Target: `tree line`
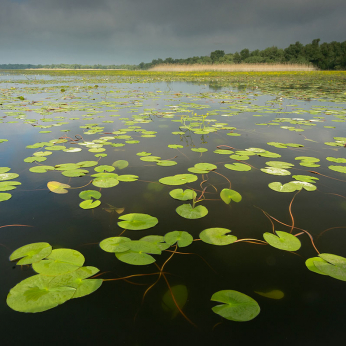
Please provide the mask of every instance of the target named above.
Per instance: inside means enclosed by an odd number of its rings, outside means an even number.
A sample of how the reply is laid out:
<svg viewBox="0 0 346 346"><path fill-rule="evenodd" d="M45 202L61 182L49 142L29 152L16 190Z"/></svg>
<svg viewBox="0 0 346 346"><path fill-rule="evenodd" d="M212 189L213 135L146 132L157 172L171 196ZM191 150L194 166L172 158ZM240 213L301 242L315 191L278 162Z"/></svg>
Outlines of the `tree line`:
<svg viewBox="0 0 346 346"><path fill-rule="evenodd" d="M4 64L0 65L0 69L25 69L29 68L34 69L38 68L59 69L108 69L147 70L157 65L166 64L215 64L262 63L277 63L310 64L322 70L346 70L346 41L342 42L334 42L320 44L320 39L314 39L311 43L304 45L298 41L283 49L274 46L259 50L250 51L249 49L245 48L239 52L225 54L224 50L216 50L211 52L209 56L196 56L183 59L174 59L170 57L165 59L155 59L148 63L141 62L139 65L99 65L63 64L40 65L24 64Z"/></svg>

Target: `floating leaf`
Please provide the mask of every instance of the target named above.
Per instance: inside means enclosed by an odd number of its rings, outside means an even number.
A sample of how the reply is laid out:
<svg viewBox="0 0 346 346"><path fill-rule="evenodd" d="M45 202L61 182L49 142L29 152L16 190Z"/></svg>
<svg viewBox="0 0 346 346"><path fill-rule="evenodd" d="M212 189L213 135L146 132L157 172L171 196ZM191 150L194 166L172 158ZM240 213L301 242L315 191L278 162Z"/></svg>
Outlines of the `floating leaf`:
<svg viewBox="0 0 346 346"><path fill-rule="evenodd" d="M226 188L225 188L220 192L220 196L223 201L227 204L229 204L232 200L235 202L239 202L242 200L242 196L237 192L234 190Z"/></svg>
<svg viewBox="0 0 346 346"><path fill-rule="evenodd" d="M327 157L326 159L329 161L337 163L346 163L346 158L341 158Z"/></svg>
<svg viewBox="0 0 346 346"><path fill-rule="evenodd" d="M69 177L81 177L89 173L89 171L84 169L75 169L73 170L66 170L62 172L62 175Z"/></svg>
<svg viewBox="0 0 346 346"><path fill-rule="evenodd" d="M118 221L118 226L125 229L134 230L142 230L147 229L153 227L158 223L158 219L155 217L151 216L147 214L135 213L131 213L129 214L123 215L119 217L119 220L124 220L119 222Z"/></svg>
<svg viewBox="0 0 346 346"><path fill-rule="evenodd" d="M159 182L166 185L182 185L186 183L190 183L195 181L199 178L195 175L191 174L177 174L177 175L165 177L160 179Z"/></svg>
<svg viewBox="0 0 346 346"><path fill-rule="evenodd" d="M76 270L84 264L85 259L83 255L79 252L75 250L69 249L56 249L52 250L51 254L45 259L32 264L33 268L37 273L49 276L55 276L69 273Z"/></svg>
<svg viewBox="0 0 346 346"><path fill-rule="evenodd" d="M76 288L64 286L62 287L51 285L52 277L43 275L34 275L22 281L10 290L10 292L7 297L7 303L10 308L16 311L22 312L33 313L45 311L55 307L63 303L72 298L76 291Z"/></svg>
<svg viewBox="0 0 346 346"><path fill-rule="evenodd" d="M339 256L336 255L323 253L318 256L324 260L324 262L320 261L315 261L313 262L315 266L317 269L325 274L342 281L346 281L346 258Z"/></svg>
<svg viewBox="0 0 346 346"><path fill-rule="evenodd" d="M34 173L45 173L50 170L54 170L56 169L52 166L48 166L42 165L43 166L38 166L32 167L28 170Z"/></svg>
<svg viewBox="0 0 346 346"><path fill-rule="evenodd" d="M80 161L82 162L78 162L77 164L79 167L86 168L96 166L98 163L98 161Z"/></svg>
<svg viewBox="0 0 346 346"><path fill-rule="evenodd" d="M228 245L236 241L238 237L231 235L225 235L230 232L231 232L231 230L224 228L209 228L202 231L199 236L202 241L209 244L216 245Z"/></svg>
<svg viewBox="0 0 346 346"><path fill-rule="evenodd" d="M191 151L202 153L208 151L208 149L204 148L191 148Z"/></svg>
<svg viewBox="0 0 346 346"><path fill-rule="evenodd" d="M297 180L306 182L311 183L316 183L315 180L319 180L319 178L311 176L305 175L294 175L291 177Z"/></svg>
<svg viewBox="0 0 346 346"><path fill-rule="evenodd" d="M290 168L294 166L295 165L287 162L277 161L269 161L265 163L267 164L266 165L270 166L271 167L279 168L283 169Z"/></svg>
<svg viewBox="0 0 346 346"><path fill-rule="evenodd" d="M175 245L173 244L177 243L179 247L185 247L189 245L193 242L193 238L192 235L187 232L183 231L173 231L166 234L165 233L164 239L166 243L170 245Z"/></svg>
<svg viewBox="0 0 346 346"><path fill-rule="evenodd" d="M47 186L50 191L59 194L63 194L68 193L68 190L65 189L71 188L71 186L67 184L65 184L55 181L51 181L47 183Z"/></svg>
<svg viewBox="0 0 346 346"><path fill-rule="evenodd" d="M170 196L174 198L175 199L184 201L194 199L197 195L195 191L188 189L185 190L185 191L182 189L175 189L169 192Z"/></svg>
<svg viewBox="0 0 346 346"><path fill-rule="evenodd" d="M306 266L310 271L323 275L328 275L318 269L315 265L314 262L318 262L329 263L319 257L314 257L307 259L305 262Z"/></svg>
<svg viewBox="0 0 346 346"><path fill-rule="evenodd" d="M328 166L328 168L334 171L336 171L342 173L346 173L346 166L342 166L330 165L332 166Z"/></svg>
<svg viewBox="0 0 346 346"><path fill-rule="evenodd" d="M166 243L163 236L157 235L151 235L143 237L139 240L149 242L154 244L159 247L159 248L161 251L165 250L170 247L170 245Z"/></svg>
<svg viewBox="0 0 346 346"><path fill-rule="evenodd" d="M87 267L82 267L71 273L57 276L50 283L50 285L59 286L63 286L72 287L76 289L76 290L72 298L79 298L90 294L94 292L102 285L103 281L102 279L86 279L92 276L99 272L99 269L89 266L85 266Z"/></svg>
<svg viewBox="0 0 346 346"><path fill-rule="evenodd" d="M169 160L160 160L162 161L158 161L157 164L157 165L162 166L167 166L165 167L176 165L177 163L177 162Z"/></svg>
<svg viewBox="0 0 346 346"><path fill-rule="evenodd" d="M13 196L9 193L0 193L0 202L8 200Z"/></svg>
<svg viewBox="0 0 346 346"><path fill-rule="evenodd" d="M34 243L26 245L23 246L14 251L10 256L10 260L12 261L21 258L17 263L17 265L24 265L31 264L35 262L37 262L50 255L52 248L50 244L45 242L40 242L38 243Z"/></svg>
<svg viewBox="0 0 346 346"><path fill-rule="evenodd" d="M4 182L0 182L0 191L9 191L17 188L15 187L22 184L21 183L16 181L2 181Z"/></svg>
<svg viewBox="0 0 346 346"><path fill-rule="evenodd" d="M119 175L117 179L120 181L125 182L130 182L137 181L139 177L136 175Z"/></svg>
<svg viewBox="0 0 346 346"><path fill-rule="evenodd" d="M94 201L90 199L86 200L85 200L78 205L83 209L92 209L98 207L101 203L101 201L97 200Z"/></svg>
<svg viewBox="0 0 346 346"><path fill-rule="evenodd" d="M101 165L96 167L93 169L97 172L111 172L115 170L115 167L107 165Z"/></svg>
<svg viewBox="0 0 346 346"><path fill-rule="evenodd" d="M102 188L108 188L113 187L119 184L119 180L111 177L100 177L93 180L92 183L94 186Z"/></svg>
<svg viewBox="0 0 346 346"><path fill-rule="evenodd" d="M289 175L292 174L288 171L287 170L273 167L267 167L265 168L261 168L261 171L268 174L284 176L287 175Z"/></svg>
<svg viewBox="0 0 346 346"><path fill-rule="evenodd" d="M232 290L223 290L221 291L215 292L211 298L212 301L220 302L226 304L218 305L212 308L213 312L229 320L240 322L249 321L255 318L260 312L260 308L258 304L255 300L248 296L240 292Z"/></svg>
<svg viewBox="0 0 346 346"><path fill-rule="evenodd" d="M176 208L176 212L181 216L188 219L198 219L203 217L207 215L208 213L208 211L206 207L200 205L193 208L191 204L184 204Z"/></svg>
<svg viewBox="0 0 346 346"><path fill-rule="evenodd" d="M275 231L277 235L267 232L263 234L264 239L268 242L268 244L276 248L281 250L292 251L296 251L301 247L301 243L299 239L293 235L289 233L281 231Z"/></svg>
<svg viewBox="0 0 346 346"><path fill-rule="evenodd" d="M4 174L0 174L0 181L2 181L14 179L20 176L18 175L20 174L12 173L2 173Z"/></svg>
<svg viewBox="0 0 346 346"><path fill-rule="evenodd" d="M286 192L288 193L293 192L297 190L297 188L296 186L292 184L288 184L288 183L283 185L279 182L273 182L268 184L269 188L270 188L275 191L280 192Z"/></svg>
<svg viewBox="0 0 346 346"><path fill-rule="evenodd" d="M92 198L90 197L97 199L101 198L101 193L99 191L93 190L85 190L81 192L80 191L79 197L82 199L87 200Z"/></svg>
<svg viewBox="0 0 346 346"><path fill-rule="evenodd" d="M129 250L129 246L127 246L128 242L132 241L131 240L130 238L124 237L111 237L105 239L100 242L100 246L104 251L112 253L124 252L128 250Z"/></svg>
<svg viewBox="0 0 346 346"><path fill-rule="evenodd" d="M184 147L181 145L168 145L168 149L169 148L175 149L182 148Z"/></svg>
<svg viewBox="0 0 346 346"><path fill-rule="evenodd" d="M225 164L225 167L231 170L240 171L250 171L251 169L252 168L248 165L240 163L236 163L232 164Z"/></svg>

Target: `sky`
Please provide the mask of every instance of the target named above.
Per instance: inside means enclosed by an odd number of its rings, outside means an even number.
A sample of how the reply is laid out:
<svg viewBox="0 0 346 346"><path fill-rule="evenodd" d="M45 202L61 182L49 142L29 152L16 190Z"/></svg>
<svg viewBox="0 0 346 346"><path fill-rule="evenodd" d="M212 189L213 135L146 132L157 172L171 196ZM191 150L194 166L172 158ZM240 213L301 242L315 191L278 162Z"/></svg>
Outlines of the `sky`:
<svg viewBox="0 0 346 346"><path fill-rule="evenodd" d="M284 48L297 41L306 44L317 38L321 38L321 43L335 41L342 42L346 40L346 0L340 0L0 0L0 64L13 63L52 64L56 63L101 64L137 64L159 58L183 58L208 55L215 50L223 50L227 53L234 53L245 48L252 50L274 46Z"/></svg>

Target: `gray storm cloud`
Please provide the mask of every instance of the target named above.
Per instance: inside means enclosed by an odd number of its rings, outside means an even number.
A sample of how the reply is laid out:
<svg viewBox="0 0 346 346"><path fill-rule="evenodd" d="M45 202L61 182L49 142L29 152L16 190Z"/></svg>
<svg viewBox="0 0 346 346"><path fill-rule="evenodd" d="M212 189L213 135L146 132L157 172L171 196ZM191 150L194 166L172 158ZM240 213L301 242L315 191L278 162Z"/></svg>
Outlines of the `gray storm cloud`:
<svg viewBox="0 0 346 346"><path fill-rule="evenodd" d="M104 64L137 63L161 57L185 58L189 56L206 55L217 48L230 52L239 51L244 48L261 49L274 45L283 48L297 41L307 43L316 38L321 38L321 42L344 41L346 29L346 2L342 0L245 0L241 1L227 0L178 0L174 1L156 0L100 0L96 1L84 0L0 0L0 63L99 63Z"/></svg>

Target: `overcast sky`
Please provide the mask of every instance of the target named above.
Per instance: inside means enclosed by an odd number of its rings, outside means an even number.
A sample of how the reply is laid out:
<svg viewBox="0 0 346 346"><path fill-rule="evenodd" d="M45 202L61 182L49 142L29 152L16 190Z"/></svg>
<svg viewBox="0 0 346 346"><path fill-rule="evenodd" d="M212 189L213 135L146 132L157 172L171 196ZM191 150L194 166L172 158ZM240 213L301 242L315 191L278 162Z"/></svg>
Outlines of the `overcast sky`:
<svg viewBox="0 0 346 346"><path fill-rule="evenodd" d="M251 50L275 46L282 48L299 41L305 44L319 37L321 42L346 41L346 0L0 0L0 63L28 63L37 64L66 63L97 64L113 64L149 62L153 59L170 57L175 58L186 58L192 56L209 55L211 51L218 49L231 53L247 48Z"/></svg>

